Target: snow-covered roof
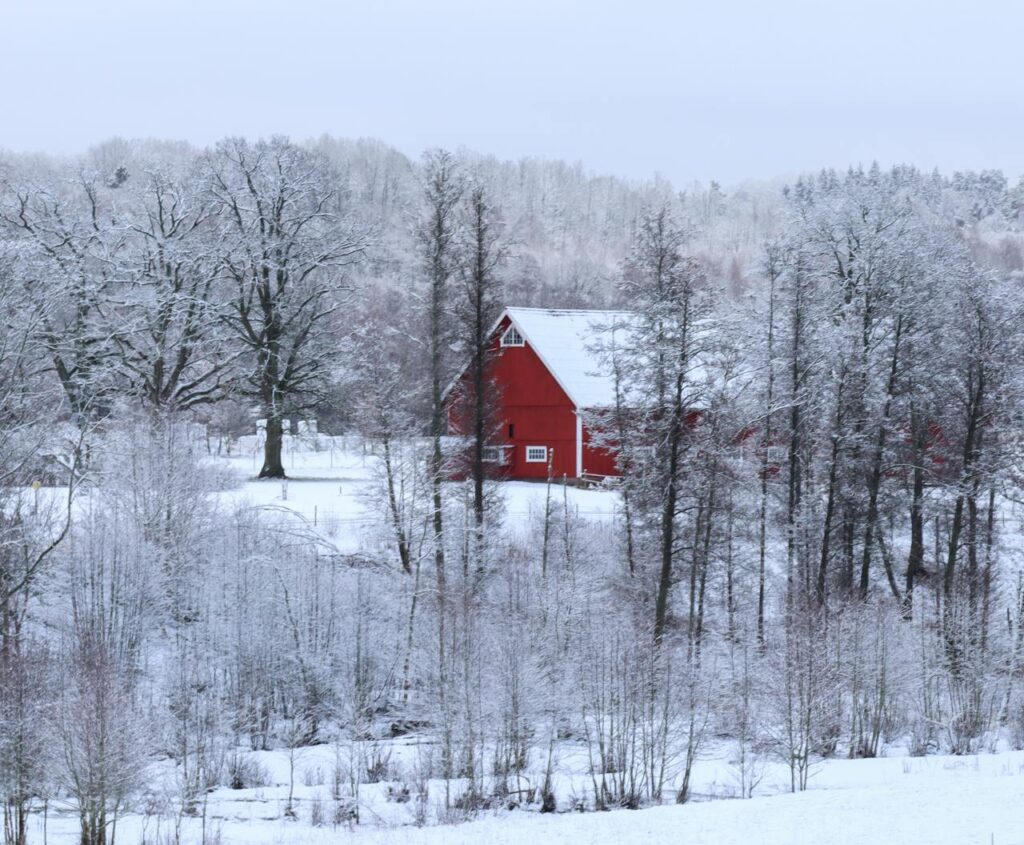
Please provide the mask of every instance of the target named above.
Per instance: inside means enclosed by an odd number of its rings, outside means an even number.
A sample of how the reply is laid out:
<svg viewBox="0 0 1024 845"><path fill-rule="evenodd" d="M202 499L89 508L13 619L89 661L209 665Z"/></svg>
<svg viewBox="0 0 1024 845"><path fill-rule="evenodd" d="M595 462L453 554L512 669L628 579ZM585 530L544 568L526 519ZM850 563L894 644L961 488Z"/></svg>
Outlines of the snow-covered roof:
<svg viewBox="0 0 1024 845"><path fill-rule="evenodd" d="M609 365L603 359L602 350L629 331L628 325L635 319L633 312L614 311L525 308L509 307L504 313L512 322L578 408L594 408L609 407L615 404L615 388Z"/></svg>

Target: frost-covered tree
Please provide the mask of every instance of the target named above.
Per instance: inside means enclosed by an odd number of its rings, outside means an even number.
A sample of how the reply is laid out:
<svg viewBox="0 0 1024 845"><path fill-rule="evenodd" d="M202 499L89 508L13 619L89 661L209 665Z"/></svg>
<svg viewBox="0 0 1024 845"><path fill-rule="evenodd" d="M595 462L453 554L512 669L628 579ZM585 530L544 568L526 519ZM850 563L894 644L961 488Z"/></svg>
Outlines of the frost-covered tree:
<svg viewBox="0 0 1024 845"><path fill-rule="evenodd" d="M651 512L652 548L656 550L656 587L652 631L656 643L663 641L669 612L669 595L676 576L682 516L688 508L684 498L692 487L683 480L695 454L695 431L707 389L706 366L710 340L710 303L706 278L699 264L684 252L685 233L674 220L669 209L663 206L644 215L625 274L624 290L636 313L625 349L620 350L624 378L629 385L624 405L634 417L633 426L652 449L649 460L638 462L633 476L643 488L642 497Z"/></svg>
<svg viewBox="0 0 1024 845"><path fill-rule="evenodd" d="M332 345L326 333L327 317L342 306L350 289L344 270L365 250L366 238L353 222L340 197L331 170L322 158L280 138L251 144L239 138L223 142L206 158L205 167L211 206L218 216L220 248L217 258L222 281L230 288L229 303L223 318L245 351L247 373L242 390L257 401L266 421L265 455L259 477L280 478L286 475L282 461L283 419L310 406L316 401Z"/></svg>
<svg viewBox="0 0 1024 845"><path fill-rule="evenodd" d="M183 172L160 168L128 177L123 189L132 199L123 224L128 230L128 240L122 255L121 299L116 312L122 327L115 337L119 352L118 360L130 392L137 394L149 408L179 410L222 399L224 386L238 353L227 344L222 324L225 304L217 282L216 222L211 199L203 191L198 174L191 167Z"/></svg>
<svg viewBox="0 0 1024 845"><path fill-rule="evenodd" d="M112 302L119 279L119 259L128 234L123 226L111 225L123 200L118 185L108 184L92 173L59 171L45 180L32 178L8 179L1 185L0 218L13 242L10 248L17 251L11 266L13 279L33 302L36 343L40 344L62 387L73 418L83 421L103 416L108 410L115 385L110 365L115 352L115 338L119 329L112 318Z"/></svg>
<svg viewBox="0 0 1024 845"><path fill-rule="evenodd" d="M445 545L443 476L444 468L443 442L446 426L443 391L451 371L449 351L451 336L451 282L457 267L458 206L464 187L455 159L450 153L440 150L427 155L424 168L423 206L418 228L422 272L426 290L425 299L427 314L427 353L429 357L429 433L432 443L427 467L431 485L432 520L437 608L437 650L439 712L442 723L442 765L446 778L455 773L452 751L449 652L447 627L448 605L448 577Z"/></svg>
<svg viewBox="0 0 1024 845"><path fill-rule="evenodd" d="M485 447L493 442L495 431L496 388L489 377L489 363L493 353L490 333L503 306L500 271L509 251L502 234L500 217L487 188L478 183L470 188L464 202L458 263L458 290L454 305L457 325L456 336L468 362L462 381L468 394L463 401L468 408L469 428L472 439L469 463L472 482L472 505L476 562L474 568L478 572L484 569L484 540L486 505L485 488L486 478Z"/></svg>

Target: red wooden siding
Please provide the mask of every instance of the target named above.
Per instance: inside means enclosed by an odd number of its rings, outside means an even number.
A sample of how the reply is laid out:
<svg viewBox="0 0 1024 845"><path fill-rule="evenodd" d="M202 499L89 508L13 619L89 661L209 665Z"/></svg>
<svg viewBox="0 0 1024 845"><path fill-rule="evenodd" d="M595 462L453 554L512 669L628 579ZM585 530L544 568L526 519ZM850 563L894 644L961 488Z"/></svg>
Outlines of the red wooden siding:
<svg viewBox="0 0 1024 845"><path fill-rule="evenodd" d="M499 326L492 342L493 355L488 373L496 396L497 409L492 444L512 447L505 450L506 462L496 473L513 479L545 479L548 473L548 464L526 462L526 446L543 446L548 448L554 477L577 478L577 417L575 405L530 345L502 347L499 340L510 322L505 318ZM449 396L449 431L456 435L469 433L470 427L470 388L465 374ZM602 450L584 447L584 472L616 474L613 457Z"/></svg>
<svg viewBox="0 0 1024 845"><path fill-rule="evenodd" d="M604 476L618 476L620 473L617 465L615 451L592 445L590 431L584 425L583 434L583 475Z"/></svg>

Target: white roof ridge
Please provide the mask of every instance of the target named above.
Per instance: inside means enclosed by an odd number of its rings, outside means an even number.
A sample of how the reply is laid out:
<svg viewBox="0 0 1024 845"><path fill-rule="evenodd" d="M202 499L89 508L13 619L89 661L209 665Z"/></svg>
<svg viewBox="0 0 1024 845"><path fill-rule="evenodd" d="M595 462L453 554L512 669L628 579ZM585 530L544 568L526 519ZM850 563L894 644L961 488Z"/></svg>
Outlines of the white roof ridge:
<svg viewBox="0 0 1024 845"><path fill-rule="evenodd" d="M628 309L615 309L551 308L527 306L506 306L505 311L511 312L515 311L520 312L526 311L533 312L575 314L631 314L636 313Z"/></svg>

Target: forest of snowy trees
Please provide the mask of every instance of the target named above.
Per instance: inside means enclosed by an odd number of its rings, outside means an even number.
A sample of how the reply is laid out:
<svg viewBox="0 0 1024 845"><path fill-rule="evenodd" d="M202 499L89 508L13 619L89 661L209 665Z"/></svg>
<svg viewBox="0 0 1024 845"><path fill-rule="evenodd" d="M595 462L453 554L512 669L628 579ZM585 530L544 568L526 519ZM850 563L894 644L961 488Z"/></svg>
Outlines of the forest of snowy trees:
<svg viewBox="0 0 1024 845"><path fill-rule="evenodd" d="M692 767L710 741L729 741L741 797L751 795L769 758L789 766L792 790L805 789L816 761L832 756L873 757L900 743L914 754L980 752L1003 740L1024 748L1024 611L1021 437L1024 432L1024 187L995 172L942 174L873 166L737 188L630 183L555 161L504 162L466 152L432 151L416 162L379 142L310 142L226 140L207 151L172 143L110 141L71 161L24 155L0 157L0 783L6 844L25 845L33 815L59 805L78 814L82 845L108 843L117 817L153 806L152 767L174 772L158 811L177 818L202 815L208 789L260 780L245 751L338 745L335 818L359 818L359 784L385 779L429 821L454 821L496 804L584 810L690 800ZM443 389L468 360L483 369L488 329L504 305L630 309L639 325L628 346L606 350L622 399L596 421L621 448L614 520L595 524L576 511L558 478L544 485L544 509L513 526L498 483L485 478L479 457L467 482L446 479ZM239 483L217 458L265 420L265 443L254 473L274 484L288 473L285 421L303 418L373 457L366 508L380 518L358 554L341 554L319 527L224 494ZM589 757L588 788L570 796L556 790L559 749L571 742ZM390 766L378 741L411 731L431 739L415 768Z"/></svg>

